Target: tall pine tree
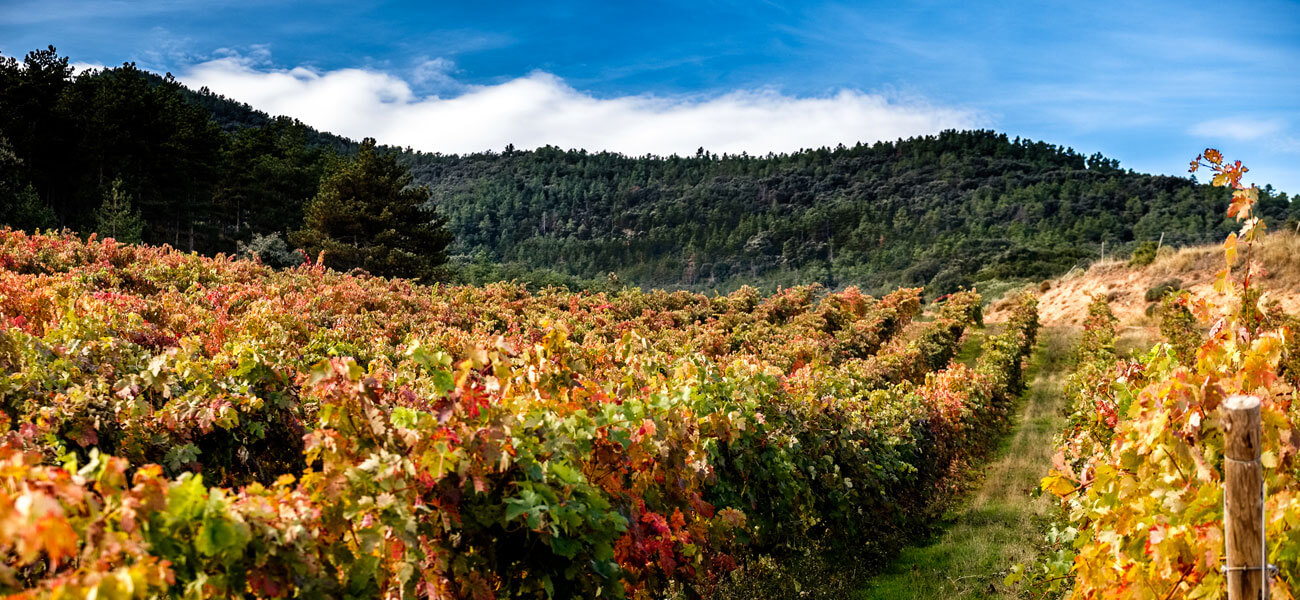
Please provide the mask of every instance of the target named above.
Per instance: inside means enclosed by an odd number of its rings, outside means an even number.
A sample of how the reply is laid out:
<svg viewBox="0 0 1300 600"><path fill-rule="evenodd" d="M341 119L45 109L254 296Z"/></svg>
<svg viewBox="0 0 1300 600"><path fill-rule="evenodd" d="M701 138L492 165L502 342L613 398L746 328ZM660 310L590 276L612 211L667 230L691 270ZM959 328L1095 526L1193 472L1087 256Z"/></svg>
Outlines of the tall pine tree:
<svg viewBox="0 0 1300 600"><path fill-rule="evenodd" d="M39 197L33 186L24 179L23 161L14 154L7 139L0 135L0 225L29 230L53 228L58 222L53 212Z"/></svg>
<svg viewBox="0 0 1300 600"><path fill-rule="evenodd" d="M360 268L376 275L433 281L445 278L443 266L447 259L446 250L453 238L446 228L446 219L429 208L430 192L426 187L412 187L412 175L406 167L399 165L394 154L377 152L375 139L367 138L362 142L358 155L353 159L336 163L322 180L317 195L305 206L303 228L293 234L292 240L314 257L322 255L325 266L338 270Z"/></svg>

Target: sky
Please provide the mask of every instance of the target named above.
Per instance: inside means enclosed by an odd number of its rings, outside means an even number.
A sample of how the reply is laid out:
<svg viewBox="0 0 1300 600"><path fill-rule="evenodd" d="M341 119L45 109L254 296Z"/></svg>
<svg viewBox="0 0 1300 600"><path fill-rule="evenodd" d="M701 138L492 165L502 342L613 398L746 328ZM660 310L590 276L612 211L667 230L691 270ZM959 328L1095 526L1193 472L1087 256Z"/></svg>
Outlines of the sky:
<svg viewBox="0 0 1300 600"><path fill-rule="evenodd" d="M228 2L220 0L0 0L0 54L17 55L52 44L83 68L132 62L253 105L343 135L434 152L457 153L552 145L639 154L692 154L700 147L717 152L761 154L935 133L946 128L987 128L1109 156L1138 171L1185 175L1189 160L1209 145L1252 168L1246 179L1300 194L1300 1L1216 3L1006 0L998 2L780 2L776 1L596 2Z"/></svg>

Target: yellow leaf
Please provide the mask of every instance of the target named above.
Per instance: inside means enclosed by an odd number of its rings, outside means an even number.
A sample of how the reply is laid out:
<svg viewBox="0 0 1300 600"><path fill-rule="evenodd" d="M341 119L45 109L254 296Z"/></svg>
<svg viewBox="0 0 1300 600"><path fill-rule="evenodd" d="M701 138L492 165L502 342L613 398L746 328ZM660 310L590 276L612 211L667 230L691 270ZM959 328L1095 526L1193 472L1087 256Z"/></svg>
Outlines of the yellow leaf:
<svg viewBox="0 0 1300 600"><path fill-rule="evenodd" d="M1053 468L1049 475L1043 478L1041 482L1041 488L1059 497L1063 497L1072 493L1076 490L1076 486Z"/></svg>
<svg viewBox="0 0 1300 600"><path fill-rule="evenodd" d="M1278 461L1276 454L1272 451L1266 451L1261 454L1260 460L1264 468L1273 469L1277 467Z"/></svg>
<svg viewBox="0 0 1300 600"><path fill-rule="evenodd" d="M1225 256L1228 266L1232 266L1235 262L1237 257L1237 244L1238 238L1236 233L1231 233L1227 238L1224 243Z"/></svg>
<svg viewBox="0 0 1300 600"><path fill-rule="evenodd" d="M1228 279L1229 271L1225 269L1217 272L1213 285L1213 289L1218 293L1222 294L1227 292L1228 288Z"/></svg>

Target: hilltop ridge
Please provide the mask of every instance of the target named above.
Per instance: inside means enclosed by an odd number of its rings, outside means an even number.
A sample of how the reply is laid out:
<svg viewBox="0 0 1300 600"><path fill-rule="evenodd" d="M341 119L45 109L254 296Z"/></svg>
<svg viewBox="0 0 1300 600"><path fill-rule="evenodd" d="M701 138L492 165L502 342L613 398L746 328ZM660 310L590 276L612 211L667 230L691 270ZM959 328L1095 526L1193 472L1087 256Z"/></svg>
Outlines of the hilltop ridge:
<svg viewBox="0 0 1300 600"><path fill-rule="evenodd" d="M713 154L702 148L694 156L642 157L552 147L450 156L388 147L431 194L454 236L452 273L464 284L513 279L531 284L586 288L619 285L726 292L750 284L764 289L812 283L881 292L904 286L925 286L929 298L974 285L993 290L1053 277L1100 258L1102 246L1124 256L1143 240L1179 246L1220 239L1233 225L1223 218L1226 193L1188 178L1137 173L1102 155L980 129L763 156ZM232 253L259 239L281 237L301 227L304 204L316 194L322 177L357 149L357 142L312 128L289 117L271 117L246 104L137 69L134 65L72 75L67 59L51 49L0 63L0 194L14 197L0 208L0 223L24 229L63 227L87 234L95 228L95 211L117 179L144 221L141 241L209 254ZM1286 194L1265 186L1258 208L1274 224L1300 218L1300 206Z"/></svg>

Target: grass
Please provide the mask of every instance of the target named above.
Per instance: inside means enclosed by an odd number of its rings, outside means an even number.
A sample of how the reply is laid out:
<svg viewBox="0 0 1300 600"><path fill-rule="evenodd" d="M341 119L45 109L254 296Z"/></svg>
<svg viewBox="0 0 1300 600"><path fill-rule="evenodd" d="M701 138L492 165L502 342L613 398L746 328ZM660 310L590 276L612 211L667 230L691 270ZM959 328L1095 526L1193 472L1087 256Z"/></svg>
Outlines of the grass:
<svg viewBox="0 0 1300 600"><path fill-rule="evenodd" d="M994 327L994 331L990 332L986 327L971 327L965 333L961 345L954 357L954 361L962 363L969 367L974 368L982 351L984 342L991 335L995 335L1001 329L1000 325Z"/></svg>
<svg viewBox="0 0 1300 600"><path fill-rule="evenodd" d="M1266 267L1263 278L1268 282L1268 286L1275 289L1292 289L1300 284L1300 235L1293 231L1285 229L1267 234L1255 247L1253 259ZM1223 268L1223 247L1217 244L1162 250L1154 263L1146 268L1156 275L1167 278L1182 276L1190 272L1201 272L1212 274ZM1238 250L1243 258L1246 250L1244 245Z"/></svg>
<svg viewBox="0 0 1300 600"><path fill-rule="evenodd" d="M1055 509L1052 501L1034 493L1051 460L1052 440L1063 424L1061 390L1073 344L1069 330L1062 328L1043 329L1031 372L1031 382L1019 405L1018 418L1011 433L1005 438L968 501L945 516L940 534L920 545L906 548L882 574L871 578L852 597L861 599L1017 598L1015 589L1004 589L1002 581L1012 564L1033 561L1038 555L1045 527Z"/></svg>

